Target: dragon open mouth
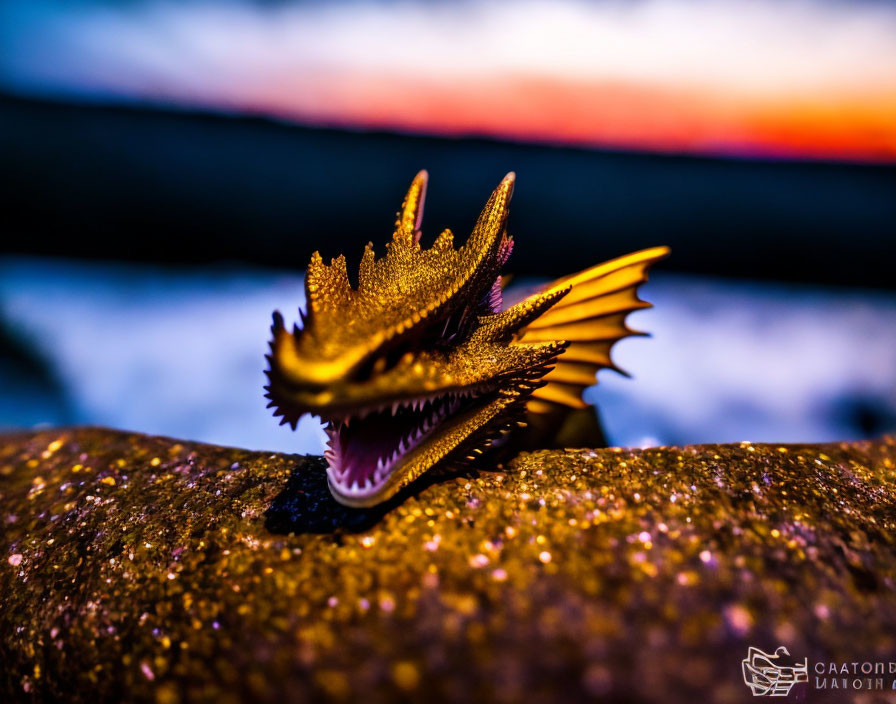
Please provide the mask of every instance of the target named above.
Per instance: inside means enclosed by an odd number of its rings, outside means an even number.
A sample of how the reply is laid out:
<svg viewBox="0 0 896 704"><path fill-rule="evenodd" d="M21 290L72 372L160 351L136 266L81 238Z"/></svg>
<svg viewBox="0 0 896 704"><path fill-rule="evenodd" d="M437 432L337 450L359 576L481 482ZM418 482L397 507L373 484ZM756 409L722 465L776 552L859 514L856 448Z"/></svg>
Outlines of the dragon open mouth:
<svg viewBox="0 0 896 704"><path fill-rule="evenodd" d="M366 499L376 496L396 471L404 465L409 457L454 421L480 405L485 392L446 393L435 397L395 402L391 404L361 409L350 415L330 419L325 429L329 437L325 454L329 466L328 473L331 486L343 498L358 506L364 506Z"/></svg>

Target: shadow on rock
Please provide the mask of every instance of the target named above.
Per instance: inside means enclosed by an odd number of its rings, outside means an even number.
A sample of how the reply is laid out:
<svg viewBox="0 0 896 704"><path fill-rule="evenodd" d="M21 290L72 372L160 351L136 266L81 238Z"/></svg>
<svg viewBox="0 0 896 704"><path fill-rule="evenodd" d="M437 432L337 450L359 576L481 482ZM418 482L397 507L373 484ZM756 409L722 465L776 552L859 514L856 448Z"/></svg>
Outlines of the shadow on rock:
<svg viewBox="0 0 896 704"><path fill-rule="evenodd" d="M425 475L384 503L368 508L351 508L338 503L332 496L328 487L325 462L310 457L307 463L293 469L285 487L274 499L265 513L265 527L272 532L282 534L324 534L342 531L359 532L368 530L380 522L385 515L408 499L432 484L458 474L435 476L429 477Z"/></svg>

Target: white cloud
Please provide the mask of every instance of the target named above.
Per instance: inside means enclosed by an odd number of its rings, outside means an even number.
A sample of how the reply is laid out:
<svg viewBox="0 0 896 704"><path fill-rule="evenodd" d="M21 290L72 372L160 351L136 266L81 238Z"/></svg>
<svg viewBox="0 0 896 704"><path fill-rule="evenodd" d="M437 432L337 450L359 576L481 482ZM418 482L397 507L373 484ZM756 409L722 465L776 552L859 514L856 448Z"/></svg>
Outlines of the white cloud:
<svg viewBox="0 0 896 704"><path fill-rule="evenodd" d="M280 80L313 88L313 82L300 80L324 70L328 76L368 76L372 73L432 80L463 80L471 76L522 76L688 87L766 97L896 87L896 7L882 4L788 0L660 0L588 3L571 0L446 3L319 3L276 6L205 1L185 3L162 1L115 5L74 5L20 0L0 5L5 47L0 64L5 82L59 90L93 90L128 96L168 97L187 102L241 103L259 87ZM301 98L284 94L284 103Z"/></svg>

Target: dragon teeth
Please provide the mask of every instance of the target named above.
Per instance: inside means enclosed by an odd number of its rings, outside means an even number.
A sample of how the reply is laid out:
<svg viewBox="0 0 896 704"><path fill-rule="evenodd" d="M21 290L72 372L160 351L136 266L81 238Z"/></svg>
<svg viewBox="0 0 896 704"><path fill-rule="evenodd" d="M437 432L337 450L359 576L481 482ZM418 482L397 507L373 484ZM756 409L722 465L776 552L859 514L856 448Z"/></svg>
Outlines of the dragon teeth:
<svg viewBox="0 0 896 704"><path fill-rule="evenodd" d="M386 478L395 463L421 443L422 439L447 417L457 412L465 399L477 397L481 394L468 389L441 394L385 403L361 409L353 415L334 417L324 428L329 439L327 443L328 449L323 453L328 462L330 475L349 493L356 494L371 490ZM397 446L391 453L378 458L371 476L350 479L351 485L346 485L354 463L350 462L343 466L341 433L350 427L352 421L358 422L374 414L390 412L393 416L404 410L410 410L421 415L421 421L404 437L400 438Z"/></svg>

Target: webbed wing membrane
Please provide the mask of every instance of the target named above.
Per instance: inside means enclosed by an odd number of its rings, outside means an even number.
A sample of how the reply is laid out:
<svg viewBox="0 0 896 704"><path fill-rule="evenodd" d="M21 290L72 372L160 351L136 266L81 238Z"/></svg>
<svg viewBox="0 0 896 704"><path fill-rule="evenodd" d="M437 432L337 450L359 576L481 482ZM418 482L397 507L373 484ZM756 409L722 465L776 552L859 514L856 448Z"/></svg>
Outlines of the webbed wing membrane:
<svg viewBox="0 0 896 704"><path fill-rule="evenodd" d="M667 256L670 251L665 247L656 247L627 255L552 282L543 291L550 291L569 288L569 293L541 316L520 331L518 340L522 342L566 341L570 344L553 369L542 379L548 383L534 391L527 407L530 416L561 413L589 407L582 397L584 390L595 384L597 372L604 367L618 370L611 358L612 345L626 336L642 334L627 327L626 318L629 313L652 305L638 298L638 287L647 280L647 269L655 262Z"/></svg>

